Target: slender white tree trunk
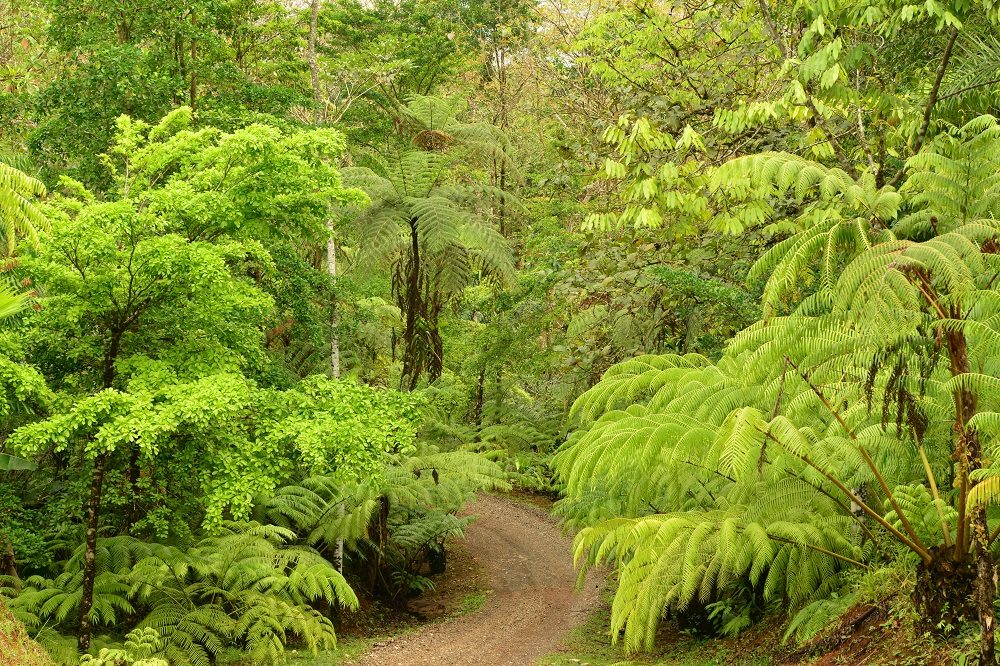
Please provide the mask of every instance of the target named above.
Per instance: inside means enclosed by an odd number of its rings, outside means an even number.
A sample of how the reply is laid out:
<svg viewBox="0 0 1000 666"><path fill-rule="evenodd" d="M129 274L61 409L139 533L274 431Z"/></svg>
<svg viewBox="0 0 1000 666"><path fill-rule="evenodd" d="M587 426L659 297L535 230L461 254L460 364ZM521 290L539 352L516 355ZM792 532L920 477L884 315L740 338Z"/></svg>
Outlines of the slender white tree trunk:
<svg viewBox="0 0 1000 666"><path fill-rule="evenodd" d="M322 93L320 85L316 48L318 34L318 16L322 0L310 0L310 21L306 55L309 67L314 99L314 123L319 124L325 115L322 108ZM339 319L336 300L331 305L331 348L330 373L333 378L339 379L341 374L339 337L337 330ZM330 235L327 242L327 269L332 281L336 280L337 273L336 246L332 221L327 221L327 228ZM338 538L334 550L334 565L338 572L343 573L343 560L344 544L342 538ZM342 503L338 510L338 515L343 518L344 512Z"/></svg>
<svg viewBox="0 0 1000 666"><path fill-rule="evenodd" d="M336 308L337 304L335 301L332 305L333 310L331 324L332 329L331 340L331 355L330 370L333 377L339 379L341 374L339 336L337 331L337 327L339 323L339 315ZM336 243L333 233L333 229L332 222L328 222L327 227L330 233L330 237L327 243L327 261L328 273L335 282L337 274Z"/></svg>
<svg viewBox="0 0 1000 666"><path fill-rule="evenodd" d="M331 349L330 372L335 379L339 379L341 374L339 336L337 330L339 319L336 300L331 305L332 309L331 326ZM332 281L336 280L337 273L336 244L332 221L326 223L330 234L327 244L327 269ZM342 538L337 538L334 554L334 567L343 574L343 563L344 543ZM338 516L342 518L344 514L344 507L341 503L338 509Z"/></svg>

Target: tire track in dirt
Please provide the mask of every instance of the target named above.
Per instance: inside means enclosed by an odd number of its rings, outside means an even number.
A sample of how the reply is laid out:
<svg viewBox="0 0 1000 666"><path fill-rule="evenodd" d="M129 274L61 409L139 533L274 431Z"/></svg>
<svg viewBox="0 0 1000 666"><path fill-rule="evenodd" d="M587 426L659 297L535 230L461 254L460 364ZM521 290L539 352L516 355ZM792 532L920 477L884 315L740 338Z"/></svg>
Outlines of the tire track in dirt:
<svg viewBox="0 0 1000 666"><path fill-rule="evenodd" d="M575 590L576 576L571 555L571 539L563 535L555 521L543 509L496 496L482 495L467 506L465 513L478 517L466 531L465 548L487 576L492 592L483 608L477 612L431 624L412 634L382 643L357 662L355 666L530 666L538 659L564 646L571 629L584 621L598 603L597 576L591 576L581 591Z"/></svg>

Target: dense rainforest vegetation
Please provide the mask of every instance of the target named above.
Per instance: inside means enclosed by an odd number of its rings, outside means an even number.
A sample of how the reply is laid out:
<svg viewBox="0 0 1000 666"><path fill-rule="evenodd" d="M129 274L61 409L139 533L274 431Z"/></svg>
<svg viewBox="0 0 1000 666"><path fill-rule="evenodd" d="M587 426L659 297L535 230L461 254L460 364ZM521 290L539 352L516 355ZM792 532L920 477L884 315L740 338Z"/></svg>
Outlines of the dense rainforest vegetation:
<svg viewBox="0 0 1000 666"><path fill-rule="evenodd" d="M445 543L470 524L459 510L476 492L517 487L558 497L554 512L576 535L576 564L608 570L613 593L608 638L631 652L652 648L665 621L708 635L732 635L779 616L792 643L813 637L858 603L892 603L909 617L897 630L949 643L977 663L994 664L1000 509L1000 1L964 0L0 0L0 604L46 651L23 645L25 664L280 664L288 653L335 649L337 624L364 599L396 606L430 588L447 561Z"/></svg>

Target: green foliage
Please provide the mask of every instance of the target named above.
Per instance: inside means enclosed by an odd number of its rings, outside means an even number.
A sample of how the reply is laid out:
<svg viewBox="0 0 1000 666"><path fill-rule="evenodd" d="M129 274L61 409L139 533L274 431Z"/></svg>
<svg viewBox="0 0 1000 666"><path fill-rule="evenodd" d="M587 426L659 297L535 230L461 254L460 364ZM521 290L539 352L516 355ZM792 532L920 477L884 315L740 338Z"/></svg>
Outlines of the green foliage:
<svg viewBox="0 0 1000 666"><path fill-rule="evenodd" d="M43 2L37 12L47 15L46 29L53 71L33 101L33 125L28 144L51 182L64 173L102 190L111 185L103 155L115 141L115 119L125 114L151 123L182 102L198 108L208 118L223 119L238 126L249 124L245 118L267 113L286 113L291 105L304 99L305 67L293 54L299 37L286 9L277 2L167 2L121 6L74 0L70 2Z"/></svg>
<svg viewBox="0 0 1000 666"><path fill-rule="evenodd" d="M0 454L0 471L10 471L25 470L30 471L36 469L37 467L33 462L7 454Z"/></svg>
<svg viewBox="0 0 1000 666"><path fill-rule="evenodd" d="M755 270L771 275L764 297L773 304L787 297L799 304L786 316L771 316L736 335L717 364L695 355L642 357L616 366L572 407L577 429L553 461L567 489L560 511L578 527L577 558L585 564L611 562L617 566L619 584L612 609L611 636L623 631L627 649L649 646L664 608L681 610L731 595L736 585L749 585L766 600L785 599L792 607L825 597L838 589L840 568L874 566L892 550L890 540L930 563L938 546L954 546L957 559L967 557L978 508L994 493L987 465L991 433L994 383L976 370L996 363L991 285L996 271L994 211L949 227L922 241L904 238L925 208L942 221L963 215L965 197L934 197L923 188L946 180L926 178L920 164L944 164L936 150L956 154L953 141L981 140L977 127L989 136L995 122L981 118L914 160L914 171L899 193L790 157L767 155L728 163L721 181L744 193L748 185L773 200L794 185L800 198L812 193L817 202L797 219L801 230L763 256ZM953 472L960 492L938 487L955 455L967 462ZM949 161L952 172L968 173L979 158ZM803 291L801 277L818 270L821 277ZM816 630L808 612L794 624ZM903 201L910 215L894 226ZM875 521L868 526L850 506ZM828 613L830 603L811 607ZM820 207L834 215L813 215Z"/></svg>
<svg viewBox="0 0 1000 666"><path fill-rule="evenodd" d="M168 666L169 662L151 656L162 649L162 640L159 634L154 629L147 628L133 630L127 635L125 643L121 649L113 648L102 648L96 656L90 655L83 655L80 662L89 666L117 666L124 664L135 666Z"/></svg>
<svg viewBox="0 0 1000 666"><path fill-rule="evenodd" d="M337 470L344 478L364 478L376 472L386 453L407 453L413 450L413 438L420 419L419 397L390 391L382 391L349 381L334 381L324 377L314 376L303 381L285 399L290 413L272 427L270 436L273 440L290 442L299 453L301 463L309 472L321 474Z"/></svg>
<svg viewBox="0 0 1000 666"><path fill-rule="evenodd" d="M64 451L75 442L85 441L85 452L92 455L136 448L142 462L171 461L192 465L182 448L197 446L199 462L186 473L194 475L203 494L202 509L206 526L218 526L226 514L245 518L253 496L269 492L295 469L335 472L347 478L363 478L376 473L386 452L411 449L417 414L414 400L405 395L383 392L348 382L316 377L285 393L261 389L240 376L220 374L162 388L124 393L110 389L81 400L69 411L19 429L12 437L9 445L29 456L44 450Z"/></svg>
<svg viewBox="0 0 1000 666"><path fill-rule="evenodd" d="M515 199L501 189L480 183L467 184L455 181L457 167L469 158L507 160L505 136L494 127L483 124L465 124L456 119L461 110L457 102L428 97L417 97L402 111L406 123L411 127L412 147L399 153L379 174L367 167L344 170L350 182L365 189L373 204L350 218L351 227L358 235L361 252L358 262L389 267L393 293L406 322L403 334L403 376L401 383L413 390L425 369L432 382L442 375L443 351L439 328L439 315L446 304L477 280L503 285L511 280L514 272L512 252L505 238L490 224L496 202L508 203Z"/></svg>
<svg viewBox="0 0 1000 666"><path fill-rule="evenodd" d="M807 605L797 612L789 623L784 636L785 640L794 635L800 641L808 640L825 628L835 619L856 603L854 595L842 595L833 595L829 598L817 600Z"/></svg>
<svg viewBox="0 0 1000 666"><path fill-rule="evenodd" d="M46 194L44 184L7 164L0 162L0 230L7 255L12 254L18 238L26 238L37 245L39 232L48 228L48 220L38 209L34 198Z"/></svg>
<svg viewBox="0 0 1000 666"><path fill-rule="evenodd" d="M280 488L258 505L257 514L276 524L292 528L308 545L328 551L340 540L377 564L377 573L391 598L404 597L426 589L431 582L419 572L431 553L442 553L447 538L460 536L471 518L458 518L454 515L476 492L509 488L505 473L496 464L479 454L462 451L441 452L433 448L421 448L393 453L382 471L364 478L349 479L342 476L311 476L294 485Z"/></svg>
<svg viewBox="0 0 1000 666"><path fill-rule="evenodd" d="M292 636L312 652L334 646L335 639L332 621L311 607L315 602L340 603L351 609L358 604L354 593L333 566L311 549L287 545L292 533L269 525L228 523L220 535L204 539L189 549L138 541L129 537L114 537L100 541L92 622L113 628L129 617L138 617L137 626L120 649L102 650L93 663L118 663L115 658L150 666L162 662L140 660L160 657L163 663L210 664L225 648L238 647L257 663L279 663ZM64 625L80 602L82 546L56 579L30 578L12 604L15 613L32 627L48 623Z"/></svg>
<svg viewBox="0 0 1000 666"><path fill-rule="evenodd" d="M1 587L33 629L69 662L82 650L92 663L212 663L230 649L252 663L281 662L289 646L332 647L331 607L354 598L338 568L359 591L395 605L432 587L448 541L467 526L460 507L474 492L516 485L564 496L557 509L577 535L578 563L614 566L618 586L607 628L630 652L650 645L662 618L692 619L730 635L779 607L796 612L788 635L809 636L849 604L875 602L901 573L931 631L979 613L987 631L1000 495L997 300L1000 127L995 119L999 6L994 0L654 3L525 3L518 0L281 3L271 0L117 3L102 0L0 2L0 233L7 257L0 269Z"/></svg>
<svg viewBox="0 0 1000 666"><path fill-rule="evenodd" d="M51 207L54 226L51 239L25 266L30 276L48 286L42 314L34 322L35 359L47 372L73 384L107 386L119 375L176 373L188 378L214 372L240 370L263 364L263 324L269 320L274 302L264 291L275 268L263 243L286 235L298 240L326 238L323 223L330 200L355 200L357 194L343 189L332 161L343 147L341 136L330 130L285 133L271 126L255 125L228 135L215 129L190 130L191 111L181 107L153 127L125 118L119 120L119 136L108 160L116 175L117 201L103 201L65 180L76 196L59 198ZM68 345L65 332L74 331L75 344Z"/></svg>

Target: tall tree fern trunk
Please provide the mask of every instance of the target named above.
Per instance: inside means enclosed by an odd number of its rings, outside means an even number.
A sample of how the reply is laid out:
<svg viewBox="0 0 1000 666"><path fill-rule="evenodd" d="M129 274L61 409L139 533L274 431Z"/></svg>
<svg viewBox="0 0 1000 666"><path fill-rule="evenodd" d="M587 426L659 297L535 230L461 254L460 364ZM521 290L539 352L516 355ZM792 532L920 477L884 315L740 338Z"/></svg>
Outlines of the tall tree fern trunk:
<svg viewBox="0 0 1000 666"><path fill-rule="evenodd" d="M475 399L473 404L472 417L474 424L478 427L482 426L482 420L484 401L484 394L486 374L485 362L481 367L478 375L476 387Z"/></svg>
<svg viewBox="0 0 1000 666"><path fill-rule="evenodd" d="M981 629L980 664L995 664L995 631L996 619L993 607L997 589L996 568L989 550L990 535L984 506L974 507L969 516L969 495L975 484L972 474L983 467L981 440L978 433L967 425L977 412L977 397L968 386L960 386L951 394L955 410L953 459L955 468L954 481L959 490L957 502L956 538L953 547L945 545L933 549L932 557L919 566L913 599L920 616L930 629L944 627L944 633L956 632L961 618L978 615ZM926 270L914 269L910 277L920 290L930 308L938 314L939 319L957 321L964 319L962 307L958 305L944 305L936 291L931 276ZM968 353L968 342L962 328L945 331L944 338L952 377L959 377L971 371Z"/></svg>
<svg viewBox="0 0 1000 666"><path fill-rule="evenodd" d="M442 337L440 333L439 322L440 313L442 306L439 299L432 294L426 294L425 299L427 314L426 319L428 331L430 357L427 364L428 378L431 383L437 381L443 373L443 358L444 350Z"/></svg>
<svg viewBox="0 0 1000 666"><path fill-rule="evenodd" d="M980 664L996 664L995 641L996 616L994 606L997 588L997 576L996 567L989 549L989 533L985 507L978 509L973 529L977 552L977 572L974 597L980 622L981 633L980 646Z"/></svg>
<svg viewBox="0 0 1000 666"><path fill-rule="evenodd" d="M953 393L956 411L957 457L959 469L959 533L956 540L956 554L973 555L976 559L976 577L974 599L981 626L980 664L995 664L995 631L996 619L993 605L997 589L996 568L989 550L989 532L985 507L977 507L971 521L966 517L968 494L972 487L971 474L982 467L982 446L978 432L968 428L968 422L976 413L977 401L973 391L962 387ZM967 341L962 329L947 333L947 344L951 365L952 374L956 376L970 372ZM951 315L956 319L960 319L962 315L960 308L953 307Z"/></svg>
<svg viewBox="0 0 1000 666"><path fill-rule="evenodd" d="M409 220L411 248L406 273L404 289L401 300L405 311L405 326L403 338L403 367L400 386L412 391L416 388L421 371L419 359L418 340L418 321L420 313L421 297L420 290L421 274L419 236L416 218Z"/></svg>
<svg viewBox="0 0 1000 666"><path fill-rule="evenodd" d="M368 576L369 588L374 594L380 591L385 592L389 589L382 576L382 569L384 561L384 553L389 541L388 521L391 508L391 504L388 495L381 495L378 499L378 506L372 515L368 529L369 538L374 548L368 563Z"/></svg>

